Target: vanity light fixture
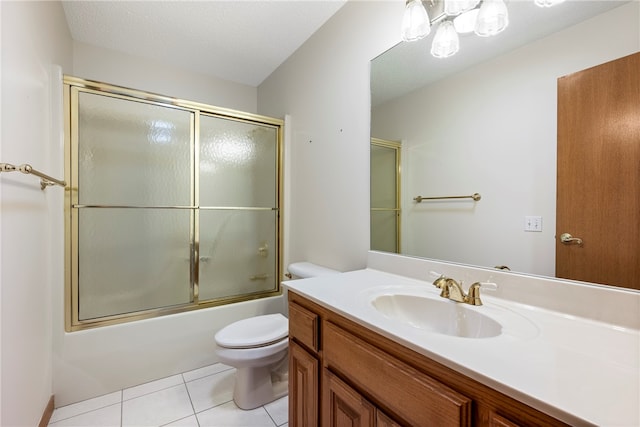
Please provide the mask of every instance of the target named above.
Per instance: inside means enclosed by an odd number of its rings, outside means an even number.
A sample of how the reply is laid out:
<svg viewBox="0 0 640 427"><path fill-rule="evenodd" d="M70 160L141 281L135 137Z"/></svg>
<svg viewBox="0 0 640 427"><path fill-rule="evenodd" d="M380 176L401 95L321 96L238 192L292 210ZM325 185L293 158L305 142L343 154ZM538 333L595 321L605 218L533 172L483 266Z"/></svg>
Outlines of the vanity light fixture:
<svg viewBox="0 0 640 427"><path fill-rule="evenodd" d="M401 34L404 41L416 41L429 35L432 25L439 23L431 48L431 53L434 57L441 58L450 57L459 51L459 39L458 34L467 34L472 32L481 37L488 37L496 35L505 30L509 23L508 10L504 0L406 0L406 4L402 22ZM534 0L535 4L541 7L550 7L563 2L565 0Z"/></svg>
<svg viewBox="0 0 640 427"><path fill-rule="evenodd" d="M401 33L403 41L415 41L424 38L430 33L431 23L429 16L421 0L407 0L405 10L402 21Z"/></svg>

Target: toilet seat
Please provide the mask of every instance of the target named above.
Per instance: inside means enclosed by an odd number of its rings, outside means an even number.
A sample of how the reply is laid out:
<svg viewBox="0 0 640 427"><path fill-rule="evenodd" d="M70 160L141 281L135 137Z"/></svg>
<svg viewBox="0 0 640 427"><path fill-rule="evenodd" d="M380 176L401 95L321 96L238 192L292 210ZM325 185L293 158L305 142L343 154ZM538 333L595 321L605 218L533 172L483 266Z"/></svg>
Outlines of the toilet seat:
<svg viewBox="0 0 640 427"><path fill-rule="evenodd" d="M219 346L231 349L247 349L268 346L288 338L288 319L281 314L277 314L263 315L245 319L235 322L221 329L215 336L215 341Z"/></svg>

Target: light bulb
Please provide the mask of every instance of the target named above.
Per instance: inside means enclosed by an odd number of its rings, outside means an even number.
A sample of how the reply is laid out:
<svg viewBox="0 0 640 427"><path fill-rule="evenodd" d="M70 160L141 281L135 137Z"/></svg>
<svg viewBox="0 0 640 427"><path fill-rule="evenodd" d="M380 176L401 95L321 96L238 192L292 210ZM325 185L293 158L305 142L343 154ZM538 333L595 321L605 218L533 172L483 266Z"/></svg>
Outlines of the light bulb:
<svg viewBox="0 0 640 427"><path fill-rule="evenodd" d="M563 0L534 0L534 2L537 6L545 8L547 7L551 7L561 3L565 1Z"/></svg>
<svg viewBox="0 0 640 427"><path fill-rule="evenodd" d="M458 52L459 48L459 37L451 21L446 20L441 22L436 32L431 48L431 54L437 58L446 58L451 56Z"/></svg>
<svg viewBox="0 0 640 427"><path fill-rule="evenodd" d="M428 35L431 27L429 17L425 8L421 0L410 0L406 5L402 21L401 34L403 41L416 41Z"/></svg>
<svg viewBox="0 0 640 427"><path fill-rule="evenodd" d="M446 15L451 16L456 16L472 9L481 1L479 0L444 0L444 11Z"/></svg>
<svg viewBox="0 0 640 427"><path fill-rule="evenodd" d="M509 22L508 17L508 10L503 0L484 0L481 6L476 23L475 32L477 35L485 37L495 35L503 31L507 27Z"/></svg>

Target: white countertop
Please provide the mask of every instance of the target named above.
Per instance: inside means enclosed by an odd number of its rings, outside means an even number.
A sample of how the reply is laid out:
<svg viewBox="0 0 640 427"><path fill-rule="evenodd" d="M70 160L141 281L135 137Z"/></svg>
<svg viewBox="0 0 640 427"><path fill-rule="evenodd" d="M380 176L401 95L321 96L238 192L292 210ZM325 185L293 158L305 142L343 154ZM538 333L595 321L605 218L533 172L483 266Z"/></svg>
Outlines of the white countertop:
<svg viewBox="0 0 640 427"><path fill-rule="evenodd" d="M640 331L493 297L489 292L482 292L483 307L464 306L493 318L503 325L502 334L488 338L461 338L423 330L384 316L373 308L370 302L374 295L400 293L439 298L439 290L429 282L371 269L366 269L322 277L284 282L285 287L378 333L483 383L526 404L572 425L624 426L635 427L640 426Z"/></svg>

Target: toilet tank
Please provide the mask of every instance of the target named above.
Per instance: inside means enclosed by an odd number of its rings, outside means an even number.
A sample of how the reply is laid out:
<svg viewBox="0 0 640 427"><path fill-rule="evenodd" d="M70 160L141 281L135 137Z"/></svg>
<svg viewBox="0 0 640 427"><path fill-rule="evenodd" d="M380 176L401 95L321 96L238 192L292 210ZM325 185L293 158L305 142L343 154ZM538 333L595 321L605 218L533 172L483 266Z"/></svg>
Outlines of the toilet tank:
<svg viewBox="0 0 640 427"><path fill-rule="evenodd" d="M287 269L289 273L285 276L291 280L309 278L341 273L339 271L309 262L297 262L289 265ZM287 289L284 287L283 292L282 304L281 312L288 318L288 298Z"/></svg>
<svg viewBox="0 0 640 427"><path fill-rule="evenodd" d="M288 270L290 277L288 276L291 279L299 279L323 276L327 275L340 273L339 271L328 268L320 265L314 264L310 262L297 262L289 265Z"/></svg>

